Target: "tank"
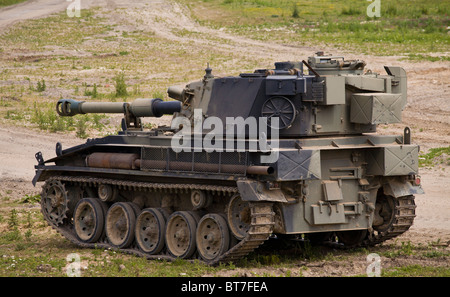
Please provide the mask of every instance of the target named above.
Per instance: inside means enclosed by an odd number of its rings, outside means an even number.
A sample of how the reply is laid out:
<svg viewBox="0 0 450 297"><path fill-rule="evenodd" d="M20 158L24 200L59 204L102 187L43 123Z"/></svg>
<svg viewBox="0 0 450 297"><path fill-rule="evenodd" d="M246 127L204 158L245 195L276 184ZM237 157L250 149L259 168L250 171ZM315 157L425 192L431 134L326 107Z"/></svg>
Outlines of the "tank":
<svg viewBox="0 0 450 297"><path fill-rule="evenodd" d="M112 248L152 259L199 259L211 265L238 260L273 238L278 238L336 244L343 247L372 246L400 235L409 229L415 217L414 195L423 193L418 172L418 158L419 146L411 142L411 131L406 126L403 135L380 135L375 132L378 124L401 123L403 109L407 102L407 77L403 68L386 65L384 74L364 70L366 62L318 53L306 61L276 62L274 69L260 69L237 76L215 77L208 65L203 78L183 86L168 87L169 102L158 99L137 99L130 103L88 102L65 99L58 100L57 109L59 116L73 116L86 113L123 113L122 130L116 135L90 139L77 146L63 149L61 143L56 143L56 157L45 160L40 152L35 155L38 162L33 184L42 182L41 209L45 220L68 240L81 247ZM173 115L171 125L147 130L143 128L141 117L158 117L166 114Z"/></svg>

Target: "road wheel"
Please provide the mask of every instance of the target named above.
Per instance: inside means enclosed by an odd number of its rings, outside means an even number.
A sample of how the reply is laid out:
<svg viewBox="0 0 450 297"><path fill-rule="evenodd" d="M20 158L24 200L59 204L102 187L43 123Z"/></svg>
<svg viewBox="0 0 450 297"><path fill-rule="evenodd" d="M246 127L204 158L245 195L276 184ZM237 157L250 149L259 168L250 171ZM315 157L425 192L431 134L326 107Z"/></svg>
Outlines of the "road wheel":
<svg viewBox="0 0 450 297"><path fill-rule="evenodd" d="M156 254L160 252L163 248L165 244L165 239L166 219L162 211L155 208L148 208L143 210L138 217L136 223L135 233L136 239L138 246L143 252L151 254Z"/></svg>
<svg viewBox="0 0 450 297"><path fill-rule="evenodd" d="M183 258L187 258L191 257L194 253L196 249L196 235L197 223L195 219L189 212L185 211L177 211L170 216L167 222L165 236L167 248L170 254L175 257Z"/></svg>
<svg viewBox="0 0 450 297"><path fill-rule="evenodd" d="M104 233L105 218L107 207L104 203L94 198L85 198L80 200L77 204L75 208L73 220L74 225L76 234L78 239L86 243L90 243L97 242L101 238Z"/></svg>
<svg viewBox="0 0 450 297"><path fill-rule="evenodd" d="M199 222L197 228L196 239L197 249L200 255L204 260L209 261L213 260L220 256L228 250L230 242L229 231L226 220L222 216L218 214L208 214L203 216Z"/></svg>
<svg viewBox="0 0 450 297"><path fill-rule="evenodd" d="M113 204L108 211L106 218L106 233L109 240L112 245L118 248L125 248L131 245L135 237L136 211L136 206L129 202L118 202Z"/></svg>

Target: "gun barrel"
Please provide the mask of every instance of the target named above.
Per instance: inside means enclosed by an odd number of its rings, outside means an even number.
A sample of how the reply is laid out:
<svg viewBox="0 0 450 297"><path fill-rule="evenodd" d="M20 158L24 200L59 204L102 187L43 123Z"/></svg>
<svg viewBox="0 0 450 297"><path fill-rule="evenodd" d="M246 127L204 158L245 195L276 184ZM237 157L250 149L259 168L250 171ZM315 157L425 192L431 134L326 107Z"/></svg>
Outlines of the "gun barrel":
<svg viewBox="0 0 450 297"><path fill-rule="evenodd" d="M181 110L181 102L175 101L168 101L166 102L159 98L153 99L148 99L140 98L130 103L122 102L91 102L79 101L72 99L63 99L59 100L56 107L57 113L61 116L73 116L77 114L96 113L126 113L127 111L131 113L136 117L160 117L165 114L172 114Z"/></svg>

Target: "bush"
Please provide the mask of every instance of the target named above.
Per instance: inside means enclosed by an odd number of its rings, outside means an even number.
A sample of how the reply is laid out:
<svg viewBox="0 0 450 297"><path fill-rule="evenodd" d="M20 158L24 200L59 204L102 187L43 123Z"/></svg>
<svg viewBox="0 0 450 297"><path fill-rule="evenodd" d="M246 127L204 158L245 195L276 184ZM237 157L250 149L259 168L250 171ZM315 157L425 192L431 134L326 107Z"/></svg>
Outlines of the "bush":
<svg viewBox="0 0 450 297"><path fill-rule="evenodd" d="M115 87L116 90L115 97L127 97L128 95L127 88L125 80L125 76L123 72L121 72L114 77Z"/></svg>
<svg viewBox="0 0 450 297"><path fill-rule="evenodd" d="M292 13L292 17L294 18L298 18L300 17L298 8L296 4L294 4Z"/></svg>
<svg viewBox="0 0 450 297"><path fill-rule="evenodd" d="M37 86L37 90L38 92L42 92L46 90L46 86L45 81L43 78L41 83L41 81L38 81Z"/></svg>

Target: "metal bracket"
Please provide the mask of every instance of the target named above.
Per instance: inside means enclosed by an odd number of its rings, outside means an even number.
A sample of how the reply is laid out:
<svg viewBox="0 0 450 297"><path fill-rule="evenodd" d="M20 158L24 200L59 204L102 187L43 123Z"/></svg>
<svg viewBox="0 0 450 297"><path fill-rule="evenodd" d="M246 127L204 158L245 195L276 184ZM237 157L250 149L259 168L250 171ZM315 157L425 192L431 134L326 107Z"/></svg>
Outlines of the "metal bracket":
<svg viewBox="0 0 450 297"><path fill-rule="evenodd" d="M44 165L44 160L41 152L40 151L36 153L35 156L36 160L38 161L38 165Z"/></svg>
<svg viewBox="0 0 450 297"><path fill-rule="evenodd" d="M404 131L403 144L411 144L411 131L409 127L405 127Z"/></svg>
<svg viewBox="0 0 450 297"><path fill-rule="evenodd" d="M141 129L142 131L142 125L141 118L137 117L131 112L129 108L129 104L124 104L124 121L123 123L122 121L122 126L123 131L126 131L123 129L124 127L124 123L125 123L126 130L131 129Z"/></svg>

